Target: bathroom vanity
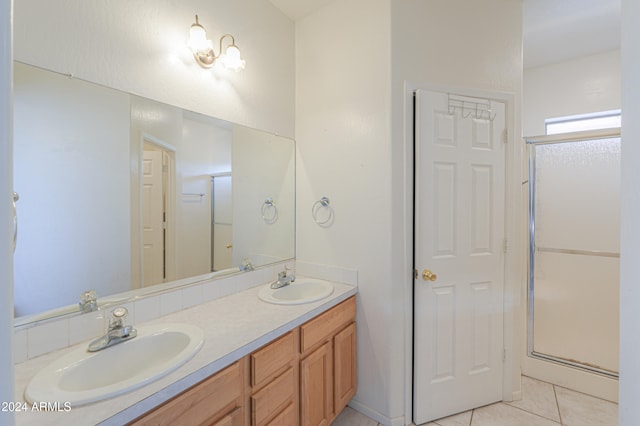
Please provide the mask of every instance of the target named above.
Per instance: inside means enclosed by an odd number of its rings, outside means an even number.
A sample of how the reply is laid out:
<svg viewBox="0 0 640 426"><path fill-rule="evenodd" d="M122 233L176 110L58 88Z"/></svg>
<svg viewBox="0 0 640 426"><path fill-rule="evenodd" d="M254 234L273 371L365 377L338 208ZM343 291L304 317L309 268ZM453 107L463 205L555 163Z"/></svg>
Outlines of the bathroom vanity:
<svg viewBox="0 0 640 426"><path fill-rule="evenodd" d="M16 414L16 425L65 424L140 425L155 424L197 424L236 425L310 425L329 424L342 410L356 392L356 287L333 282L334 290L330 296L320 301L297 305L279 305L267 303L257 298L261 285L153 320L144 324L182 323L194 325L204 330L205 339L202 348L191 360L166 376L135 390L106 400L61 411L35 412L30 410ZM33 375L49 363L75 349L71 347L44 355L16 365L16 389L20 396Z"/></svg>
<svg viewBox="0 0 640 426"><path fill-rule="evenodd" d="M204 424L238 426L245 425L325 425L330 423L344 408L356 392L356 356L355 295L345 301L232 364L159 407L147 413L130 424L138 426L145 425Z"/></svg>

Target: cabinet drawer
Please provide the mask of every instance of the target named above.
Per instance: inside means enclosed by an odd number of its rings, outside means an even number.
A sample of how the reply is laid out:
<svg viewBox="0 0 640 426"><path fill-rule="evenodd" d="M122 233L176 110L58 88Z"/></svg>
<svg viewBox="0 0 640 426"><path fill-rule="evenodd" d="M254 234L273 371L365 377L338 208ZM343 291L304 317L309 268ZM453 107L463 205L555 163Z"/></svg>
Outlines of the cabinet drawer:
<svg viewBox="0 0 640 426"><path fill-rule="evenodd" d="M297 417L297 413L295 409L295 404L291 403L279 414L272 420L266 426L289 426L298 424Z"/></svg>
<svg viewBox="0 0 640 426"><path fill-rule="evenodd" d="M355 297L351 297L345 301L306 323L300 327L301 352L303 353L330 337L331 334L343 326L348 324L354 321L356 316L356 308Z"/></svg>
<svg viewBox="0 0 640 426"><path fill-rule="evenodd" d="M283 370L292 360L296 353L295 337L293 331L271 343L255 352L251 356L251 387L259 387L265 383L278 372Z"/></svg>
<svg viewBox="0 0 640 426"><path fill-rule="evenodd" d="M135 425L173 425L181 423L195 425L208 424L222 413L231 411L235 408L242 405L243 386L242 369L239 361L193 387L149 413L131 423Z"/></svg>
<svg viewBox="0 0 640 426"><path fill-rule="evenodd" d="M298 391L293 368L289 368L286 372L281 375L251 397L252 425L257 426L265 425L272 415L281 410L289 404L295 402L295 395Z"/></svg>

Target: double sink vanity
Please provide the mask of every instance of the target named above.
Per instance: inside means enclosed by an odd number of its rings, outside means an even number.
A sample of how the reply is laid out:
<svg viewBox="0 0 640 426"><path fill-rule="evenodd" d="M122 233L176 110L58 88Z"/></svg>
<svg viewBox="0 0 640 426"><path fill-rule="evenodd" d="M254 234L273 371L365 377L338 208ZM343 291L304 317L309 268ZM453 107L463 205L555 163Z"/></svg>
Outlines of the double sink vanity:
<svg viewBox="0 0 640 426"><path fill-rule="evenodd" d="M48 411L28 410L16 413L16 424L137 424L177 424L254 425L313 425L330 423L354 395L356 389L355 286L300 277L294 282L274 290L270 284L261 285L136 326L137 337L95 352L87 352L88 341L75 347L54 352L16 365L17 394L26 396L25 408L33 403L50 402Z"/></svg>

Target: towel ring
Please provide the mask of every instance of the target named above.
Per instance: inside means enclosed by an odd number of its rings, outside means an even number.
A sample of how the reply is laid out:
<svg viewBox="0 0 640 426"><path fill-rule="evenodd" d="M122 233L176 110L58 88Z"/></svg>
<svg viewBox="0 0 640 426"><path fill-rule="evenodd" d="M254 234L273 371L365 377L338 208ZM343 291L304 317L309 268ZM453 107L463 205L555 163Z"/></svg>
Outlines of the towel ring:
<svg viewBox="0 0 640 426"><path fill-rule="evenodd" d="M314 221L319 225L324 225L328 223L333 220L334 214L334 210L330 205L330 201L327 197L323 197L314 203L312 207L312 216ZM324 220L319 220L317 216L322 207L328 210L328 217Z"/></svg>
<svg viewBox="0 0 640 426"><path fill-rule="evenodd" d="M261 209L262 218L266 223L271 224L275 223L278 218L278 211L276 206L272 198L268 197L264 202Z"/></svg>

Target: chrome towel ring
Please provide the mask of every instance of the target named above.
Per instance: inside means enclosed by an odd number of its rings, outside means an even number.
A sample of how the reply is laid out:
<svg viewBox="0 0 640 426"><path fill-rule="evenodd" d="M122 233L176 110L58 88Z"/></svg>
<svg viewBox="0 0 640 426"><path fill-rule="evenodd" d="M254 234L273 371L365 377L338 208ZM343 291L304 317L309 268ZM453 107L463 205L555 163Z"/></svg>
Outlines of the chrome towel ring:
<svg viewBox="0 0 640 426"><path fill-rule="evenodd" d="M326 197L322 197L322 198L314 203L312 207L312 216L314 221L319 225L324 225L329 224L333 220L334 216L334 210L330 204L330 200ZM327 210L326 218L322 219L318 219L318 213L322 210Z"/></svg>
<svg viewBox="0 0 640 426"><path fill-rule="evenodd" d="M262 215L262 219L266 222L264 223L272 224L276 222L278 218L278 210L272 198L268 197L264 202L261 211Z"/></svg>

